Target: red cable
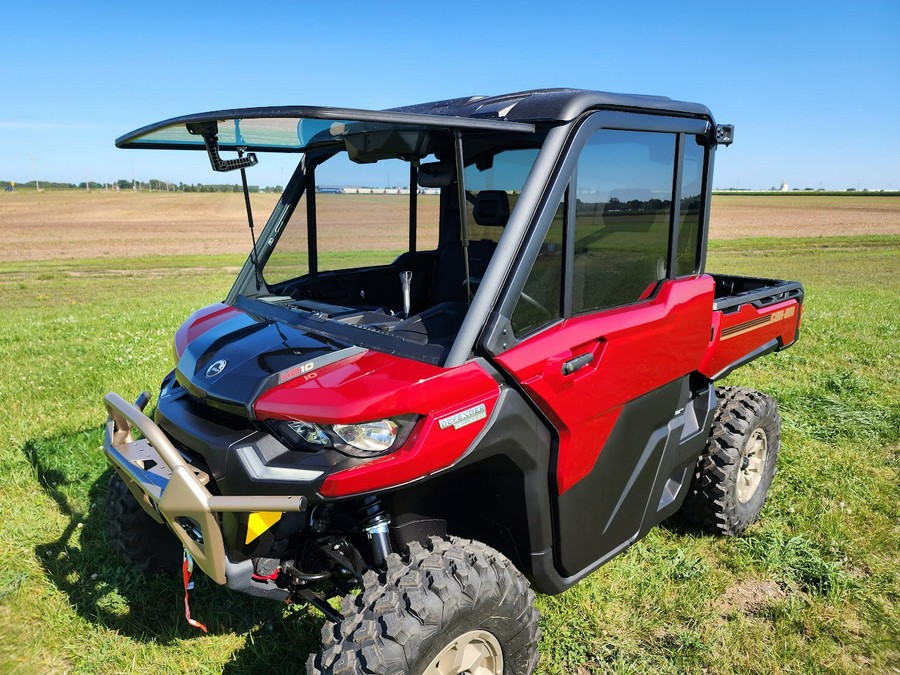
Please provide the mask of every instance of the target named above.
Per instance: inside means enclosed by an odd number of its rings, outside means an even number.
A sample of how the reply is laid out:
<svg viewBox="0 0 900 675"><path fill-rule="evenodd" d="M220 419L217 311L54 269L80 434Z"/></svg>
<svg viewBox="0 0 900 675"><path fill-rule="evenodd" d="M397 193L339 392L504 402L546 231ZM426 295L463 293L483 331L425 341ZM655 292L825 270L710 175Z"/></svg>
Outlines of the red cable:
<svg viewBox="0 0 900 675"><path fill-rule="evenodd" d="M194 586L190 581L193 568L193 560L189 553L185 549L184 554L182 572L184 588L184 596L185 616L189 625L199 629L206 633L208 632L205 625L191 618L191 614L189 604L189 590Z"/></svg>

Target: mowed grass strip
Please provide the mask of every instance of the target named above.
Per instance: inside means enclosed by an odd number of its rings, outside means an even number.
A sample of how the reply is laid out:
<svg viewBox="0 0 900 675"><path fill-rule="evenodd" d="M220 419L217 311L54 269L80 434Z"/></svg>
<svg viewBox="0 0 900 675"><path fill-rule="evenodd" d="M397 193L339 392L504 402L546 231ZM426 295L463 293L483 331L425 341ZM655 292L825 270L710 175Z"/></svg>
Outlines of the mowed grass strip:
<svg viewBox="0 0 900 675"><path fill-rule="evenodd" d="M539 597L543 629L541 671L549 673L628 672L888 672L900 664L897 567L900 400L897 359L900 237L859 237L733 241L712 245L708 270L803 280L807 290L801 342L793 348L736 371L727 382L757 387L779 398L784 424L780 470L760 522L739 539L711 538L672 520L562 596ZM307 652L316 648L322 618L314 611L255 600L221 589L200 575L192 599L193 613L211 629L205 636L186 625L178 579L142 579L114 558L105 535L104 497L109 473L101 453L102 395L112 389L133 400L143 388L153 392L172 365L172 335L189 312L224 297L244 256L232 255L0 264L0 305L5 325L0 337L0 620L0 672L285 672L301 669Z"/></svg>

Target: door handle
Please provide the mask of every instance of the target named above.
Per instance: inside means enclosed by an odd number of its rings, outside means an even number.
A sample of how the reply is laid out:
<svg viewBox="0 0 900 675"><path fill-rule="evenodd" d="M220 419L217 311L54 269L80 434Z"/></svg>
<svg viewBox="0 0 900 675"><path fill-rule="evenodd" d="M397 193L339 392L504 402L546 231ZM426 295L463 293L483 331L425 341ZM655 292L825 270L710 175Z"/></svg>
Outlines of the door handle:
<svg viewBox="0 0 900 675"><path fill-rule="evenodd" d="M594 353L589 352L564 362L562 366L562 375L569 375L586 366L592 362L594 358Z"/></svg>

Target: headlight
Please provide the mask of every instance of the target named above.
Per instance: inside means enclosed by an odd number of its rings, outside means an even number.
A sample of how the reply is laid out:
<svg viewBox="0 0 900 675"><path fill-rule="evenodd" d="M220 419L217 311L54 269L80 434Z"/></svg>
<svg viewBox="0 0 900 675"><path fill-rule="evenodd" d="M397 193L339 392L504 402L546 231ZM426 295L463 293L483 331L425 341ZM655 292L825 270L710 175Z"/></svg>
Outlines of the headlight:
<svg viewBox="0 0 900 675"><path fill-rule="evenodd" d="M350 446L360 452L354 452L348 448L346 453L361 457L368 457L381 454L388 450L396 441L399 425L393 421L388 419L360 424L344 425L335 425L331 428L337 436Z"/></svg>
<svg viewBox="0 0 900 675"><path fill-rule="evenodd" d="M313 423L302 421L293 421L287 423L287 427L293 432L302 440L312 445L325 446L332 445L328 436L322 428Z"/></svg>
<svg viewBox="0 0 900 675"><path fill-rule="evenodd" d="M290 448L299 451L315 452L322 448L332 448L352 457L363 458L370 458L382 455L401 446L409 436L417 419L417 415L404 415L394 418L354 424L341 424L329 425L298 420L286 421L274 421L269 425L277 437Z"/></svg>

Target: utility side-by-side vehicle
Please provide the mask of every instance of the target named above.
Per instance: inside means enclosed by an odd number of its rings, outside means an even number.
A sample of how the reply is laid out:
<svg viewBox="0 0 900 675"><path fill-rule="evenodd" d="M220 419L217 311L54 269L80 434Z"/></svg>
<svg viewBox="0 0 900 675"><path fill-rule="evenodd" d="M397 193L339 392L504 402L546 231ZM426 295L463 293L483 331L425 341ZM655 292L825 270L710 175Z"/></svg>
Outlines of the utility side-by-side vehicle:
<svg viewBox="0 0 900 675"><path fill-rule="evenodd" d="M322 649L306 662L311 673L529 673L536 667L539 632L533 592L561 593L678 511L708 531L738 535L758 517L772 479L780 443L780 417L775 400L751 389L715 386L717 380L757 357L786 348L798 338L803 291L800 283L706 273L705 258L715 149L732 141L733 127L716 124L707 107L663 98L572 90L542 90L498 96L457 99L381 111L296 106L229 110L179 117L145 127L116 140L120 148L203 149L216 171L240 170L253 231L246 173L261 152L300 153L300 163L254 243L248 259L224 301L194 313L174 335L176 367L163 381L152 420L144 414L146 393L133 405L110 393L105 451L115 470L107 498L112 545L139 570L179 567L183 549L209 577L231 589L280 601L312 603L326 615ZM339 610L327 600L343 595Z"/></svg>

